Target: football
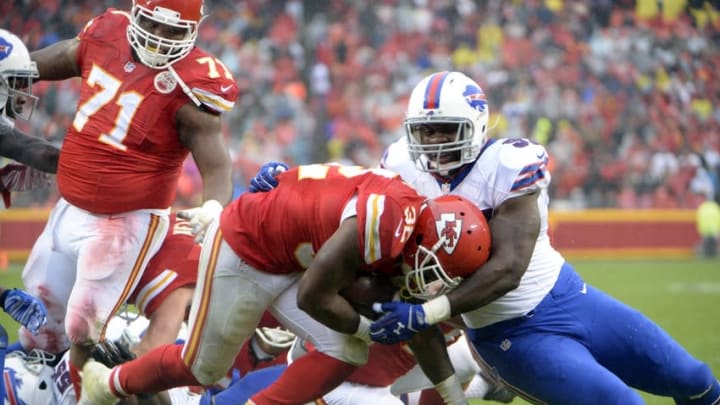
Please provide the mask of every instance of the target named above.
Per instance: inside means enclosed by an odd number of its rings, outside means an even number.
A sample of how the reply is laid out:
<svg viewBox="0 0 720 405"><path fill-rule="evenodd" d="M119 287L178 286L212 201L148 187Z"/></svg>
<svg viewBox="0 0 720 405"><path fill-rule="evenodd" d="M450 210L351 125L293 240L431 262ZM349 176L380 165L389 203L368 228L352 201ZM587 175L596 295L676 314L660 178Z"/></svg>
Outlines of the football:
<svg viewBox="0 0 720 405"><path fill-rule="evenodd" d="M383 302L392 301L396 288L388 276L378 273L363 273L348 287L340 291L341 295L350 302L357 312L371 319L375 319L380 315L372 310L372 304L376 302Z"/></svg>

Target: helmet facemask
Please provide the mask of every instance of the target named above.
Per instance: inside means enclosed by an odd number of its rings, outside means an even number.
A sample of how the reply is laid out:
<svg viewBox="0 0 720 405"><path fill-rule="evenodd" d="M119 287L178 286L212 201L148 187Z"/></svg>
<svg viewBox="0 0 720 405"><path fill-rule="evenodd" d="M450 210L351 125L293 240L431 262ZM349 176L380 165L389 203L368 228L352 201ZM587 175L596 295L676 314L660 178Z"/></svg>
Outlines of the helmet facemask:
<svg viewBox="0 0 720 405"><path fill-rule="evenodd" d="M446 242L443 236L429 249L422 245L418 244L416 253L414 255L414 264L412 269L406 268L405 277L405 288L408 294L414 298L427 300L446 293L455 288L462 281L462 277L452 277L445 272L436 253L442 246Z"/></svg>
<svg viewBox="0 0 720 405"><path fill-rule="evenodd" d="M404 120L409 154L420 170L439 173L446 176L449 172L475 160L479 151L480 146L473 143L473 136L475 129L472 121L461 117L443 117L438 119L426 118L412 118ZM438 125L446 126L450 125L455 126L455 134L452 140L440 143L434 143L428 142L427 138L433 136L434 129Z"/></svg>
<svg viewBox="0 0 720 405"><path fill-rule="evenodd" d="M35 62L31 63L33 69L20 71L4 71L0 78L0 109L6 116L12 120L18 118L29 120L38 101L38 97L32 94L32 83L33 79L38 77L38 72L35 66Z"/></svg>
<svg viewBox="0 0 720 405"><path fill-rule="evenodd" d="M131 13L131 21L127 31L128 40L141 62L150 68L161 69L166 67L188 55L194 46L198 31L199 21L188 20L182 19L180 13L168 8L156 7L153 11L136 3L133 7ZM178 31L180 39L173 39L162 37L151 32L151 27L155 24L161 24L168 27L170 31Z"/></svg>

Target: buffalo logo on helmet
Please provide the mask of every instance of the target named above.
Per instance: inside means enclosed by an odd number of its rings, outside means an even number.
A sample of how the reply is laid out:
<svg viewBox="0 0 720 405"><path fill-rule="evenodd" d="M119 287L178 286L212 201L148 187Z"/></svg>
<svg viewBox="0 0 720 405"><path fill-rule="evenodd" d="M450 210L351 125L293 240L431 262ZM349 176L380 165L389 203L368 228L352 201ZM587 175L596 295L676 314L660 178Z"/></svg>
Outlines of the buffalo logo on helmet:
<svg viewBox="0 0 720 405"><path fill-rule="evenodd" d="M442 213L439 220L435 221L436 230L439 240L443 240L442 246L447 254L452 254L457 246L461 234L462 226L462 220L456 218L455 213L452 212L448 213Z"/></svg>
<svg viewBox="0 0 720 405"><path fill-rule="evenodd" d="M22 377L13 369L5 366L3 380L4 380L6 401L11 404L30 405L21 400L17 391L18 387L21 387L23 383Z"/></svg>
<svg viewBox="0 0 720 405"><path fill-rule="evenodd" d="M12 43L8 42L5 38L1 37L0 38L0 60L2 60L6 58L12 53L13 47Z"/></svg>
<svg viewBox="0 0 720 405"><path fill-rule="evenodd" d="M470 106L474 109L481 112L486 110L488 102L486 97L483 91L480 87L473 85L467 85L463 94L463 95Z"/></svg>

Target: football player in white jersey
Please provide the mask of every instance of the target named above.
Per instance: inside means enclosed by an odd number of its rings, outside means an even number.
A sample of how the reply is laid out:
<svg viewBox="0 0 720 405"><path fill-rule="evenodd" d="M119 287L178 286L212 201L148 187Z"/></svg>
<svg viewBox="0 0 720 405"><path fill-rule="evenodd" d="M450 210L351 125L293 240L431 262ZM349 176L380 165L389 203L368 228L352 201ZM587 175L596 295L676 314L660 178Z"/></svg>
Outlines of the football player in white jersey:
<svg viewBox="0 0 720 405"><path fill-rule="evenodd" d="M7 163L0 159L0 191L6 208L10 208L12 191L25 191L48 187L51 180L49 173L56 173L60 149L43 138L27 135L15 127L15 119L29 120L39 98L32 93L32 82L39 74L35 63L30 59L30 55L24 43L15 34L0 28L0 157L6 157L15 161Z"/></svg>
<svg viewBox="0 0 720 405"><path fill-rule="evenodd" d="M69 350L65 352L58 360L55 355L38 349L34 349L27 353L20 350L11 352L7 355L4 370L3 382L7 394L4 400L4 405L77 405L77 399L70 380L69 359ZM130 316L122 315L113 317L109 323L106 338L113 343L115 348L122 347L132 347L138 344L147 330L150 320L140 315ZM200 402L201 396L185 387L180 387L167 391L167 396L160 397L147 396L138 400L138 404L155 404L194 405ZM183 339L187 337L187 326L183 325L177 337ZM102 356L101 353L93 352L93 356Z"/></svg>
<svg viewBox="0 0 720 405"><path fill-rule="evenodd" d="M460 72L438 72L425 77L414 89L410 97L405 125L406 136L388 147L381 166L399 173L405 181L430 198L445 194L458 194L475 202L491 221L492 251L489 261L453 290L421 304L396 302L379 305L386 315L372 324L372 339L383 344L406 340L422 329L460 314L468 328L468 337L481 357L481 365L518 394L533 402L555 404L642 404L643 400L634 388L672 398L679 404L720 404L720 385L707 365L693 357L656 324L642 314L584 282L562 255L552 247L548 232L548 156L544 147L528 139L486 139L489 114L487 98L478 84Z"/></svg>

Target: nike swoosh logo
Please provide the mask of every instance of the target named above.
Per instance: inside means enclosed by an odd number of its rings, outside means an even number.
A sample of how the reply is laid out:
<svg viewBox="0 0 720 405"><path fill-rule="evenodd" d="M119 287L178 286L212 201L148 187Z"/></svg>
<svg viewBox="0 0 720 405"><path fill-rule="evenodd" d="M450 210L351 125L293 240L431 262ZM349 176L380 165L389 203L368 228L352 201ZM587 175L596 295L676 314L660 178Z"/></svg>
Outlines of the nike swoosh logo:
<svg viewBox="0 0 720 405"><path fill-rule="evenodd" d="M581 294L587 294L587 287L586 283L583 283L583 285L580 291Z"/></svg>
<svg viewBox="0 0 720 405"><path fill-rule="evenodd" d="M221 92L225 93L225 92L229 91L232 87L232 85L227 85L229 86L221 86L220 88Z"/></svg>

